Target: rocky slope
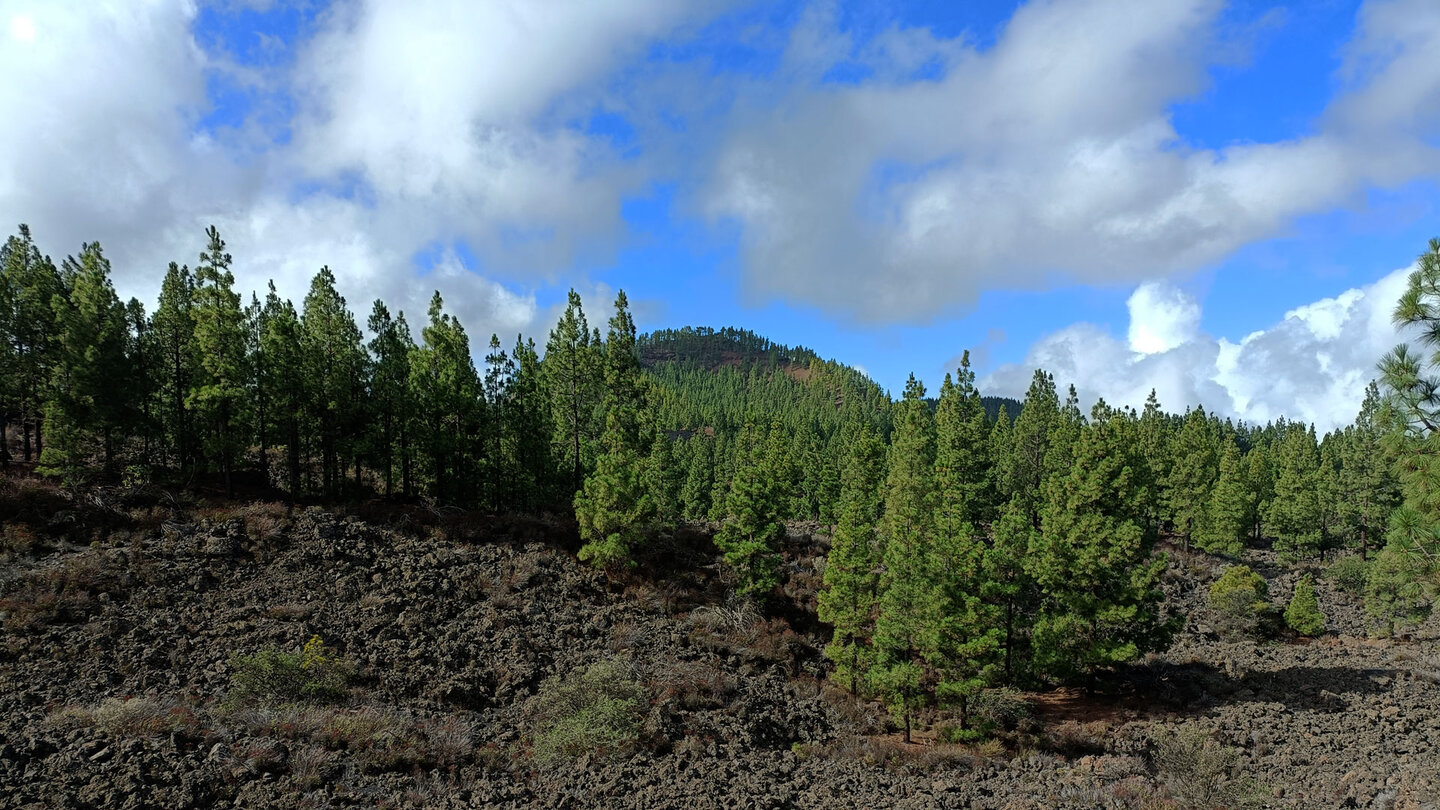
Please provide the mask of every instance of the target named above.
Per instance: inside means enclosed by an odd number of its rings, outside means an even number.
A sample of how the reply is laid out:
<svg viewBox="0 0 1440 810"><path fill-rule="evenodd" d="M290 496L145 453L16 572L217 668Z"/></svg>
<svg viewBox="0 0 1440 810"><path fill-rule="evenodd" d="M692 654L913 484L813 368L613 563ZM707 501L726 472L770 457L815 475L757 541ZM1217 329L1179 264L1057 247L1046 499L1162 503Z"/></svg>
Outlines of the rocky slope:
<svg viewBox="0 0 1440 810"><path fill-rule="evenodd" d="M825 684L820 636L801 610L769 621L724 598L724 584L700 545L676 542L670 569L617 582L576 563L563 526L517 520L397 520L388 529L331 513L256 506L225 516L125 523L87 547L73 542L12 556L0 584L0 808L169 807L835 807L1116 808L1217 806L1418 808L1436 806L1440 732L1440 666L1433 624L1406 642L1363 639L1359 607L1321 582L1320 598L1338 632L1309 643L1221 643L1207 628L1202 593L1218 569L1200 556L1175 562L1169 587L1172 604L1191 616L1174 648L1126 674L1132 689L1117 697L1093 700L1064 692L1033 696L1035 716L1003 736L1004 746L900 745L877 710ZM538 756L535 738L547 691L578 682L599 661L612 661L637 690L638 744L574 759ZM238 657L264 650L296 651L313 636L351 673L345 691L329 704L237 699ZM799 537L790 572L792 594L801 605L817 578L818 552ZM1289 574L1264 567L1277 595L1289 593ZM1205 799L1205 783L1244 787ZM1173 739L1214 740L1187 748Z"/></svg>

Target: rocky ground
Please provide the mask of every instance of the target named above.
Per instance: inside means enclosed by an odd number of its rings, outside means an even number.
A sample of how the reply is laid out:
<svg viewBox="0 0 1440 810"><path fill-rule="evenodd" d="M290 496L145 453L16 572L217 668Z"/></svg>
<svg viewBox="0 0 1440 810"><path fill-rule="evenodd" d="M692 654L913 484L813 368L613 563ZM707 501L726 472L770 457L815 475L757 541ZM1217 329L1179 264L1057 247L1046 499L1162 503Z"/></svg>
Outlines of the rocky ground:
<svg viewBox="0 0 1440 810"><path fill-rule="evenodd" d="M1171 605L1189 618L1173 649L1126 672L1117 694L1097 699L1064 690L1028 696L1034 716L978 745L901 744L879 711L825 683L821 632L807 612L823 547L797 534L790 558L790 602L768 619L730 600L702 541L681 537L646 570L616 582L577 563L567 528L550 522L383 510L347 515L262 504L207 512L174 504L71 504L33 499L5 515L6 568L0 580L0 808L169 807L896 807L1059 808L1291 807L1423 808L1440 802L1440 665L1433 622L1404 641L1367 640L1360 606L1322 581L1318 592L1335 631L1315 641L1220 642L1207 623L1203 594L1220 567L1205 556L1178 555L1167 584ZM540 694L574 682L599 661L613 661L638 694L638 742L604 754L544 758L534 739L548 709ZM267 649L293 651L316 635L351 677L330 703L240 699L236 658ZM1256 554L1276 596L1288 596L1295 574Z"/></svg>

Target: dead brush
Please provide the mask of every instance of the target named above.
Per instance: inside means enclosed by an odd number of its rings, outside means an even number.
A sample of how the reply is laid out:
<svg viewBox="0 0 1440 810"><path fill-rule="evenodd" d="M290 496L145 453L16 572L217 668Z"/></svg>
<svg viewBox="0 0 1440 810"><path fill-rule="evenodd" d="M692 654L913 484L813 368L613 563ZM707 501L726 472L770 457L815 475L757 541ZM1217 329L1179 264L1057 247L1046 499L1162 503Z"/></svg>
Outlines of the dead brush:
<svg viewBox="0 0 1440 810"><path fill-rule="evenodd" d="M822 687L821 698L834 717L838 720L837 731L852 736L861 737L881 734L889 729L891 721L889 715L877 704L854 695L831 684Z"/></svg>
<svg viewBox="0 0 1440 810"><path fill-rule="evenodd" d="M1109 735L1110 727L1103 721L1078 722L1074 721L1065 721L1053 727L1046 736L1046 747L1053 752L1069 758L1101 754L1105 752L1105 741Z"/></svg>
<svg viewBox="0 0 1440 810"><path fill-rule="evenodd" d="M266 611L266 615L272 619L290 622L307 620L314 614L314 607L307 603L292 603L294 602L270 606Z"/></svg>
<svg viewBox="0 0 1440 810"><path fill-rule="evenodd" d="M722 708L737 691L738 685L736 679L712 661L681 661L677 662L663 662L656 667L657 674L648 684L656 695L662 700L672 700L684 709L692 711L710 708Z"/></svg>
<svg viewBox="0 0 1440 810"><path fill-rule="evenodd" d="M643 628L636 622L626 620L616 623L611 629L611 638L609 646L610 650L617 653L633 650L644 638Z"/></svg>
<svg viewBox="0 0 1440 810"><path fill-rule="evenodd" d="M750 644L755 638L757 625L761 623L762 617L758 608L753 601L744 597L731 595L723 605L707 605L692 610L686 620L692 628L704 630L746 645Z"/></svg>
<svg viewBox="0 0 1440 810"><path fill-rule="evenodd" d="M128 586L133 578L126 569L122 557L114 559L109 555L91 551L71 558L60 564L27 572L0 601L0 610L6 614L4 626L12 630L33 630L45 625L82 622L98 610L103 598L122 598L128 594Z"/></svg>
<svg viewBox="0 0 1440 810"><path fill-rule="evenodd" d="M250 542L262 547L272 547L281 541L293 523L287 505L275 502L257 501L242 505L202 510L196 515L216 525L222 525L231 521L239 521L246 537Z"/></svg>
<svg viewBox="0 0 1440 810"><path fill-rule="evenodd" d="M50 725L61 728L95 727L116 738L139 738L166 735L176 731L190 735L199 735L204 726L193 708L177 700L167 700L145 697L126 698L108 698L94 706L67 706L51 714L47 720Z"/></svg>
<svg viewBox="0 0 1440 810"><path fill-rule="evenodd" d="M296 784L303 789L314 789L326 783L338 770L338 763L336 755L322 747L310 745L297 745L291 749L289 764L291 776Z"/></svg>

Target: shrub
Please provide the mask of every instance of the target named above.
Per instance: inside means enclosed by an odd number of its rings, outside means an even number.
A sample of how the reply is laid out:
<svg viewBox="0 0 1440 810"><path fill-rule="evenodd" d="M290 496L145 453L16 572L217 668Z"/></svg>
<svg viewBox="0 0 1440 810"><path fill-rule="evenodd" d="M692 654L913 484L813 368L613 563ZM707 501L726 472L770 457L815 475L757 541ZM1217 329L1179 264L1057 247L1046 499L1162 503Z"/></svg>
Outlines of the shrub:
<svg viewBox="0 0 1440 810"><path fill-rule="evenodd" d="M1272 621L1274 609L1268 599L1268 587L1265 580L1246 566L1239 565L1228 568L1209 590L1209 605L1215 616L1218 628L1223 637L1255 637L1264 635Z"/></svg>
<svg viewBox="0 0 1440 810"><path fill-rule="evenodd" d="M1238 749L1221 745L1197 726L1189 725L1168 733L1163 732L1153 739L1152 760L1162 780L1173 796L1186 807L1243 807L1252 805L1256 792L1255 785L1237 775L1240 753Z"/></svg>
<svg viewBox="0 0 1440 810"><path fill-rule="evenodd" d="M547 764L589 753L612 754L628 748L638 740L644 694L627 666L619 660L597 662L578 675L556 676L545 681L530 706L534 726L532 744L536 759Z"/></svg>
<svg viewBox="0 0 1440 810"><path fill-rule="evenodd" d="M1370 569L1370 562L1354 555L1340 558L1330 565L1326 572L1326 577L1340 590L1346 593L1359 596L1363 593L1367 576Z"/></svg>
<svg viewBox="0 0 1440 810"><path fill-rule="evenodd" d="M48 624L77 623L84 621L101 608L100 594L118 597L126 596L126 573L122 567L104 556L91 553L71 558L59 565L27 572L11 593L0 599L0 609L8 613L4 626L13 630L27 630Z"/></svg>
<svg viewBox="0 0 1440 810"><path fill-rule="evenodd" d="M937 727L936 739L939 744L971 744L986 739L986 732L976 728L961 728L958 723L942 723Z"/></svg>
<svg viewBox="0 0 1440 810"><path fill-rule="evenodd" d="M1365 586L1365 606L1378 635L1389 636L1399 628L1418 623L1429 615L1432 583L1426 581L1427 569L1423 561L1402 550L1387 547L1379 553L1370 567Z"/></svg>
<svg viewBox="0 0 1440 810"><path fill-rule="evenodd" d="M1031 707L1019 691L1011 688L985 689L971 699L969 710L974 721L984 727L1009 731L1016 728L1031 715Z"/></svg>
<svg viewBox="0 0 1440 810"><path fill-rule="evenodd" d="M1308 573L1299 580L1284 613L1285 623L1294 631L1305 636L1317 636L1325 630L1325 618L1319 609L1312 578Z"/></svg>
<svg viewBox="0 0 1440 810"><path fill-rule="evenodd" d="M241 703L293 701L327 703L344 699L346 686L352 675L352 668L317 636L312 636L300 651L289 654L271 646L251 655L233 657L230 663L234 671L231 697Z"/></svg>
<svg viewBox="0 0 1440 810"><path fill-rule="evenodd" d="M17 554L30 554L40 549L43 545L43 541L29 525L16 523L0 526L0 550Z"/></svg>

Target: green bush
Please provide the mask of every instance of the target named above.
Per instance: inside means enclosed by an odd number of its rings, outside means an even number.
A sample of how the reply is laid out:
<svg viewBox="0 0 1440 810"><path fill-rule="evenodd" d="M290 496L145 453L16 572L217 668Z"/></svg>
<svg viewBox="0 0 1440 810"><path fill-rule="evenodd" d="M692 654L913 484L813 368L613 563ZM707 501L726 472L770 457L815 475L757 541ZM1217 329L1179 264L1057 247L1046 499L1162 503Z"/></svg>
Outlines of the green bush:
<svg viewBox="0 0 1440 810"><path fill-rule="evenodd" d="M1215 617L1220 635L1227 637L1257 637L1265 635L1273 621L1274 609L1268 598L1268 587L1265 580L1245 565L1230 566L1211 587L1209 593L1209 605Z"/></svg>
<svg viewBox="0 0 1440 810"><path fill-rule="evenodd" d="M992 730L997 729L1012 731L1031 716L1031 707L1020 691L1008 687L982 690L971 699L969 709L972 720L983 728Z"/></svg>
<svg viewBox="0 0 1440 810"><path fill-rule="evenodd" d="M1312 578L1308 573L1299 580L1284 613L1285 624L1299 634L1305 636L1316 636L1325 631L1325 616L1320 612Z"/></svg>
<svg viewBox="0 0 1440 810"><path fill-rule="evenodd" d="M1358 556L1353 555L1340 558L1330 565L1326 573L1327 578L1341 591L1357 596L1363 593L1370 568L1370 563Z"/></svg>
<svg viewBox="0 0 1440 810"><path fill-rule="evenodd" d="M1180 800L1184 807L1228 807L1233 808L1258 806L1258 790L1254 784L1238 775L1241 757L1239 749L1222 745L1196 726L1186 725L1172 732L1160 732L1153 741L1152 759L1161 780L1175 798Z"/></svg>
<svg viewBox="0 0 1440 810"><path fill-rule="evenodd" d="M973 744L986 740L988 736L986 731L978 728L971 728L963 729L957 724L951 724L947 723L940 726L937 733L937 741L944 744Z"/></svg>
<svg viewBox="0 0 1440 810"><path fill-rule="evenodd" d="M345 698L347 685L353 673L352 668L317 636L313 636L299 652L284 652L274 647L265 648L252 655L237 655L229 662L234 671L231 699L243 704L262 702L305 702L326 703L337 702Z"/></svg>
<svg viewBox="0 0 1440 810"><path fill-rule="evenodd" d="M1433 575L1424 562L1415 555L1396 548L1386 548L1379 553L1372 564L1365 584L1365 606L1377 635L1388 636L1400 628L1418 623L1429 615L1434 588Z"/></svg>
<svg viewBox="0 0 1440 810"><path fill-rule="evenodd" d="M639 733L644 693L625 663L612 660L595 663L578 675L555 676L544 681L529 708L533 723L532 743L535 758L544 764L588 754L608 755L623 751L636 743Z"/></svg>

